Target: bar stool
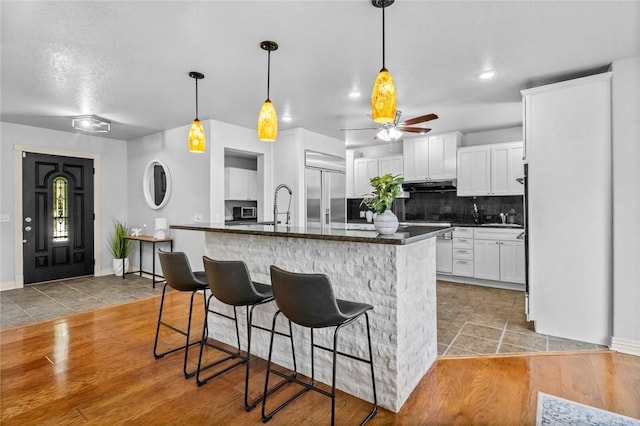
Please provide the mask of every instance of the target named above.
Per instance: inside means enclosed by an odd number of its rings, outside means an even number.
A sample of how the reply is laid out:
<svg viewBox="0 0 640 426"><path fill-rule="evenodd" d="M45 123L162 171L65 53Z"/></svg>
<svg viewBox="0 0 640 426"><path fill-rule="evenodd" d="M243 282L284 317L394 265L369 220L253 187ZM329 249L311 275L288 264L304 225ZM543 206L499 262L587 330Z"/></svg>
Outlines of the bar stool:
<svg viewBox="0 0 640 426"><path fill-rule="evenodd" d="M272 265L270 269L274 298L279 309L274 315L272 326L272 332L275 328L277 317L281 313L289 320L299 325L310 329L311 355L311 382L304 382L298 379L291 380L304 388L269 413L266 412L267 397L266 392L268 385L270 372L280 376L283 374L271 368L274 334L271 335L265 383L265 395L262 408L262 421L266 423L275 414L308 390L313 390L331 398L331 425L335 422L336 357L340 355L369 364L371 368L371 377L373 396L373 408L360 424L366 424L377 412L377 403L368 311L373 310L372 305L336 299L329 278L324 274L307 274L288 272L276 266ZM343 327L356 321L363 315L366 321L369 359L360 358L337 350L338 333ZM314 348L332 352L332 387L330 393L314 385ZM333 335L333 348L328 348L314 343L313 329L335 327Z"/></svg>
<svg viewBox="0 0 640 426"><path fill-rule="evenodd" d="M190 343L189 339L191 328L193 305L195 294L200 290L204 291L208 287L205 272L201 271L194 272L192 271L185 253L181 252L167 252L159 250L159 257L164 277L166 281L163 289L157 325L154 347L154 358L158 359L185 348L183 370L185 378L193 377L197 371L187 372L188 351L190 346L200 344L200 340ZM177 291L187 292L191 292L187 330L185 331L165 322L162 321L163 310L166 290L168 286ZM186 337L185 344L162 353L158 353L158 344L160 328L161 325L166 327ZM203 301L206 309L206 302L203 295Z"/></svg>
<svg viewBox="0 0 640 426"><path fill-rule="evenodd" d="M210 380L239 365L245 364L245 385L244 402L246 411L251 411L263 399L264 395L249 403L249 374L251 355L251 343L252 327L267 331L272 330L253 324L253 312L255 307L274 301L271 286L252 281L245 263L241 261L227 261L215 260L203 255L204 268L211 293L207 300L205 310L206 314L201 343L196 378L198 386L202 386ZM237 343L237 351L232 351L207 340L208 324L208 312L234 321ZM237 307L245 307L246 311L247 348L246 355L242 354L240 348L240 339L237 315ZM212 347L229 355L202 367L202 359L205 346ZM289 321L289 334L277 333L290 338L293 356L293 374L270 390L271 394L287 383L290 378L296 376L296 365L291 326ZM214 297L221 302L233 307L233 316L212 309L212 301ZM200 377L201 373L206 370L222 363L234 359L238 360L231 365L227 366L205 378Z"/></svg>

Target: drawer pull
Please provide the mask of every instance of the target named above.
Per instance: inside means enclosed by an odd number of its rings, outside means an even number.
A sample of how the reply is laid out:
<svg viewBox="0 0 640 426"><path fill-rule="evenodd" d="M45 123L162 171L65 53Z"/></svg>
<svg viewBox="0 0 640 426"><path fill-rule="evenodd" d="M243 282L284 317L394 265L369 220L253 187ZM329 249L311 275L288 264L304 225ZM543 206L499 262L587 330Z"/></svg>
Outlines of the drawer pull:
<svg viewBox="0 0 640 426"><path fill-rule="evenodd" d="M462 264L466 264L469 262L462 260L457 260L457 263Z"/></svg>
<svg viewBox="0 0 640 426"><path fill-rule="evenodd" d="M469 240L463 239L459 239L459 242L465 242L465 243Z"/></svg>

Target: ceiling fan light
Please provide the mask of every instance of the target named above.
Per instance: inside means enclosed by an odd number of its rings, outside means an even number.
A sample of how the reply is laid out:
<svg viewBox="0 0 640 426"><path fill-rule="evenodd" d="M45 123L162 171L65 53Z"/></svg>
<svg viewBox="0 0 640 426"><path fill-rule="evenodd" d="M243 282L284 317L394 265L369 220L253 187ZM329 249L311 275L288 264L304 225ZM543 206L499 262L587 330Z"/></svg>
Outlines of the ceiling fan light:
<svg viewBox="0 0 640 426"><path fill-rule="evenodd" d="M203 126L199 119L197 117L192 123L189 130L188 141L189 151L196 153L201 153L205 152L206 144L206 138Z"/></svg>
<svg viewBox="0 0 640 426"><path fill-rule="evenodd" d="M273 142L277 139L278 123L276 111L271 101L267 99L262 106L259 114L258 123L258 137L260 141Z"/></svg>
<svg viewBox="0 0 640 426"><path fill-rule="evenodd" d="M374 121L378 123L389 123L394 121L396 116L396 92L394 83L390 73L384 68L382 68L376 78L372 92L371 99L372 116Z"/></svg>
<svg viewBox="0 0 640 426"><path fill-rule="evenodd" d="M386 126L378 132L376 136L377 138L386 142L395 141L399 140L402 137L403 133L396 128L390 126Z"/></svg>

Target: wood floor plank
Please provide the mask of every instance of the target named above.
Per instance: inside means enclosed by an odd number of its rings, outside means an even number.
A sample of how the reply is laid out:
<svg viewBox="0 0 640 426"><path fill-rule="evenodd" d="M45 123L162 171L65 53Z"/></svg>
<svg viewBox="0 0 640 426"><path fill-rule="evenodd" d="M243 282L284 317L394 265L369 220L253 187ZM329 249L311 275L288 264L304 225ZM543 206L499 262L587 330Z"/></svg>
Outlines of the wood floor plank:
<svg viewBox="0 0 640 426"><path fill-rule="evenodd" d="M66 318L0 331L0 423L4 425L77 424L168 424L261 425L260 407L247 414L242 403L244 368L237 368L201 387L192 379L185 380L182 374L182 351L155 361L152 352L159 301L158 297L73 315ZM538 391L640 419L640 358L608 351L562 354L469 356L438 358L398 414L381 409L370 425L495 424L534 425ZM330 399L309 391L299 400L273 418L270 425L312 424L327 425L330 417ZM357 424L369 409L368 403L340 392L337 401L337 424ZM186 325L189 295L173 293L167 296L167 320ZM259 394L263 383L264 361L257 358L252 368L252 394ZM196 309L196 323L202 319L203 309L198 302ZM198 350L194 350L190 365L195 365ZM163 333L164 344L170 343L169 335ZM179 342L183 339L177 336L172 342Z"/></svg>

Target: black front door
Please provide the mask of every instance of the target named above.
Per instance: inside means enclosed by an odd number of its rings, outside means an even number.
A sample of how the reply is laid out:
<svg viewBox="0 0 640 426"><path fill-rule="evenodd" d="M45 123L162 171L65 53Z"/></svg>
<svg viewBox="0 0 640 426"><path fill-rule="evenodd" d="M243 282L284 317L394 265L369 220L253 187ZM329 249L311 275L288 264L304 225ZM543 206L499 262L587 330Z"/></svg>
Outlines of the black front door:
<svg viewBox="0 0 640 426"><path fill-rule="evenodd" d="M94 262L93 159L86 159L24 152L23 157L23 250L24 284L94 274Z"/></svg>

